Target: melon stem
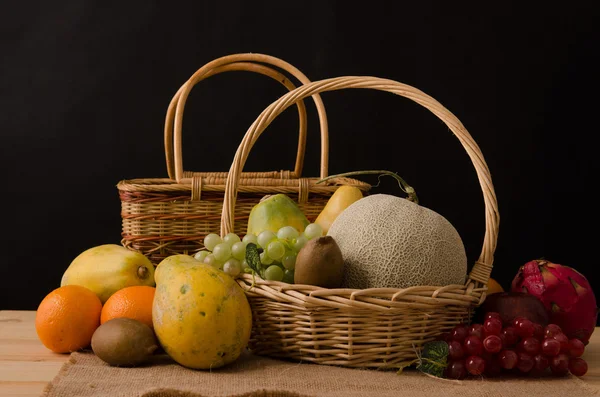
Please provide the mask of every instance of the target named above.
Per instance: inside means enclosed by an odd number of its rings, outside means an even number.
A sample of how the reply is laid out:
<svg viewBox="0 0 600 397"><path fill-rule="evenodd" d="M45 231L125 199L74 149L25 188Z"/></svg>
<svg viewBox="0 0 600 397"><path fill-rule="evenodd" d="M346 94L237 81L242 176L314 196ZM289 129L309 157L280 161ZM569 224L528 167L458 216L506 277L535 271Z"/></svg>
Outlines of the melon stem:
<svg viewBox="0 0 600 397"><path fill-rule="evenodd" d="M400 187L403 192L407 194L407 199L412 202L418 204L418 198L416 192L404 179L400 177L397 173L385 170L366 170L362 171L353 171L329 176L321 179L315 183L318 184L334 178L341 177L361 175L369 174L373 175L380 175L378 176L386 175L391 176L397 180Z"/></svg>

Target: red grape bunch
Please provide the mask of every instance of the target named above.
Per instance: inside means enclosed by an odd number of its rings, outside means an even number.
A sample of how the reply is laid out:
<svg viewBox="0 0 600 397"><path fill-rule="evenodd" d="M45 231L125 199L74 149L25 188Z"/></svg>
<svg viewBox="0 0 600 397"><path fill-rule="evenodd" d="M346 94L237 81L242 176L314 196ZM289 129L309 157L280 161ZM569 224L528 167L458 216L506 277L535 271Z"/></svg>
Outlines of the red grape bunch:
<svg viewBox="0 0 600 397"><path fill-rule="evenodd" d="M563 376L570 373L576 376L582 376L589 370L586 362L582 357L586 345L578 339L568 339L558 325L550 324L544 327L523 317L517 317L510 323L503 323L499 313L489 312L485 315L483 324L458 324L444 338L448 345L448 363L445 373L446 378L462 379L470 375L477 376L496 376L503 373L524 374L531 376L542 376L547 373L556 376Z"/></svg>

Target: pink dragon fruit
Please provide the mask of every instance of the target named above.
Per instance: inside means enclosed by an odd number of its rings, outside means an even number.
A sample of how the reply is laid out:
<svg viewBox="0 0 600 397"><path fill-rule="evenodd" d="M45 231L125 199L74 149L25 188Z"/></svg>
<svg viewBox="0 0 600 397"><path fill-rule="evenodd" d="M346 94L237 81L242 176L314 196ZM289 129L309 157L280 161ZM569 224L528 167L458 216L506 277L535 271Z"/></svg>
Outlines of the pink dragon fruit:
<svg viewBox="0 0 600 397"><path fill-rule="evenodd" d="M598 313L595 296L587 279L573 268L543 260L532 260L521 267L512 282L511 290L525 292L535 296L540 299L548 311L550 322L559 325L569 338L576 338L587 344L591 335L595 329Z"/></svg>

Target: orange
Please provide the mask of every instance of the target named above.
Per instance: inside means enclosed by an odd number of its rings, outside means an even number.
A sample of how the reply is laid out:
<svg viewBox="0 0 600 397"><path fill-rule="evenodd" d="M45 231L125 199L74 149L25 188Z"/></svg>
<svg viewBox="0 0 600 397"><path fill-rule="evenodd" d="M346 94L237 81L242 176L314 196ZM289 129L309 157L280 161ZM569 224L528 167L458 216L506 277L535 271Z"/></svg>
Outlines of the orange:
<svg viewBox="0 0 600 397"><path fill-rule="evenodd" d="M500 284L494 279L493 278L489 278L489 280L487 284L487 289L488 287L487 294L489 295L500 292L504 292L504 290Z"/></svg>
<svg viewBox="0 0 600 397"><path fill-rule="evenodd" d="M41 302L36 313L35 326L38 337L43 344L53 352L64 353L80 350L90 345L93 333L100 326L100 316L102 308L102 303L96 294L87 288L76 285L68 285L56 289L49 293Z"/></svg>
<svg viewBox="0 0 600 397"><path fill-rule="evenodd" d="M153 329L152 318L152 307L155 291L155 287L145 286L131 286L119 290L110 296L104 305L101 315L101 324L102 324L114 318L124 317L140 321Z"/></svg>

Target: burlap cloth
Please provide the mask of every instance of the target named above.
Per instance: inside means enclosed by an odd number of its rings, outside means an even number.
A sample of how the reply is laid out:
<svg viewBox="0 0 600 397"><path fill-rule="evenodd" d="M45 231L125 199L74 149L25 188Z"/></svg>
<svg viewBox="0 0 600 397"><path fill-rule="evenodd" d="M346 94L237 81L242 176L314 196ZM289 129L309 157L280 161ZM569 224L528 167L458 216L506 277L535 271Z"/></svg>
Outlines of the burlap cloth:
<svg viewBox="0 0 600 397"><path fill-rule="evenodd" d="M446 397L451 396L472 397L536 397L540 396L575 397L595 396L600 395L600 391L576 377L531 379L506 378L502 379L447 380L430 377L412 369L399 374L394 371L363 370L311 364L301 364L245 354L236 362L226 367L211 371L198 371L185 368L175 363L166 355L156 355L148 366L134 368L123 368L111 367L90 353L73 353L57 375L44 391L43 396L142 396L151 397L246 396L289 396L364 397L375 396Z"/></svg>

